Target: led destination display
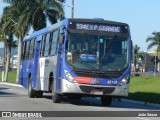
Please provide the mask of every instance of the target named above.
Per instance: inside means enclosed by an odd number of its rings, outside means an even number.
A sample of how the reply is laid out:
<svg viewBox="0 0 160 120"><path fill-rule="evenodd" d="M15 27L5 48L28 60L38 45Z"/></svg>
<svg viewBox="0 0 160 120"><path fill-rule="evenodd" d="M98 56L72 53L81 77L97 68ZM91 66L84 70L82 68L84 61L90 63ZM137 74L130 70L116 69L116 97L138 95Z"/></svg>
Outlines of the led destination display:
<svg viewBox="0 0 160 120"><path fill-rule="evenodd" d="M88 30L101 31L115 32L121 32L121 28L116 26L111 26L107 25L109 26L101 25L99 25L95 24L97 25L89 24L83 24L77 23L76 25L76 29L84 30Z"/></svg>
<svg viewBox="0 0 160 120"><path fill-rule="evenodd" d="M128 27L127 25L119 24L110 24L106 22L107 23L97 23L93 22L95 23L90 22L86 22L72 21L74 22L69 22L69 29L83 30L92 31L108 32L117 33L128 33Z"/></svg>

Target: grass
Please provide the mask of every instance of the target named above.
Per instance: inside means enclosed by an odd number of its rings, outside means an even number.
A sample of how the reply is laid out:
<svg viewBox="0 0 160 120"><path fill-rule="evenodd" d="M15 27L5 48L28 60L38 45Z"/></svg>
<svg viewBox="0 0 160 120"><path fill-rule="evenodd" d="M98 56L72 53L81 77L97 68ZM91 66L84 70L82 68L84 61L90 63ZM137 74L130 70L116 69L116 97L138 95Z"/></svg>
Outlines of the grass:
<svg viewBox="0 0 160 120"><path fill-rule="evenodd" d="M10 71L8 74L8 78L7 82L16 84L16 72L14 71ZM0 81L2 81L2 72L0 72Z"/></svg>
<svg viewBox="0 0 160 120"><path fill-rule="evenodd" d="M131 76L130 87L129 92L129 96L126 98L128 99L140 101L143 101L152 103L156 103L160 104L160 77L146 76L140 77L142 76L134 77L136 76ZM16 72L9 72L8 79L7 83L8 82L13 83L16 83ZM0 71L0 80L1 82L2 75Z"/></svg>
<svg viewBox="0 0 160 120"><path fill-rule="evenodd" d="M136 100L139 101L143 101L152 103L156 103L160 104L160 77L146 76L142 76L144 77L131 77L131 79L129 93L128 99Z"/></svg>

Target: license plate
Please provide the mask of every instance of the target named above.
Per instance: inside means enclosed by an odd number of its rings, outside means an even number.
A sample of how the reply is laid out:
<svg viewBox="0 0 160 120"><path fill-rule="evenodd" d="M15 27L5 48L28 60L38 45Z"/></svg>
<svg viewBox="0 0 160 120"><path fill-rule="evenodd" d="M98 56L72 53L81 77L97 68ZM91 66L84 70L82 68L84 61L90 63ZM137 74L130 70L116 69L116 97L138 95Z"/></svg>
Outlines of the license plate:
<svg viewBox="0 0 160 120"><path fill-rule="evenodd" d="M103 95L103 91L93 90L92 89L91 94L96 95Z"/></svg>

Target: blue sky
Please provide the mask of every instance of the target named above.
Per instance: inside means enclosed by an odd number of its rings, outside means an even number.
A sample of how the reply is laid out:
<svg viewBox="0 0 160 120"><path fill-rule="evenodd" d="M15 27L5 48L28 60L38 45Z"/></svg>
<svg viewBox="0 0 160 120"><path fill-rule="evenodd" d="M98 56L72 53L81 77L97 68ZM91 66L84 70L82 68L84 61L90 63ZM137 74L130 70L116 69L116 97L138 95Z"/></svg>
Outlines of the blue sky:
<svg viewBox="0 0 160 120"><path fill-rule="evenodd" d="M75 12L74 17L77 18L104 18L105 20L109 20L127 23L130 25L132 39L134 45L136 44L141 47L141 50L146 51L147 51L147 47L146 38L152 34L152 32L160 32L160 0L75 0ZM63 7L65 8L65 16L70 18L71 16L71 8L67 7ZM0 0L0 13L1 15L4 5ZM71 5L72 0L66 0L66 4ZM156 48L154 48L149 51L151 51Z"/></svg>

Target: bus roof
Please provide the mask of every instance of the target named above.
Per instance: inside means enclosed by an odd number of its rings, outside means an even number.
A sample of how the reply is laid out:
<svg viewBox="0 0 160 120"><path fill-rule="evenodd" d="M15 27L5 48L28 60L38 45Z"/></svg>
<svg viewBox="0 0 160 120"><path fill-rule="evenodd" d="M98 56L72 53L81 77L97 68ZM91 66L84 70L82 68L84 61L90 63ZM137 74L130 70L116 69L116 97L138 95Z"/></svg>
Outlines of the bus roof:
<svg viewBox="0 0 160 120"><path fill-rule="evenodd" d="M101 18L87 19L77 18L79 19L67 19L70 21L75 21L86 22L90 22L101 23L105 23L119 25L124 25L128 26L128 24L126 23L119 22L113 21L105 20Z"/></svg>
<svg viewBox="0 0 160 120"><path fill-rule="evenodd" d="M116 25L121 25L130 26L128 24L120 22L111 21L100 19L95 18L97 19L84 19L80 18L76 19L78 18L70 19L67 18L63 20L50 26L34 32L34 33L29 34L29 35L24 38L24 41L26 41L30 39L35 38L35 37L48 32L51 31L52 31L62 26L66 26L67 29L67 25L69 21L73 21L84 22L99 23L103 23L106 24L104 23Z"/></svg>

